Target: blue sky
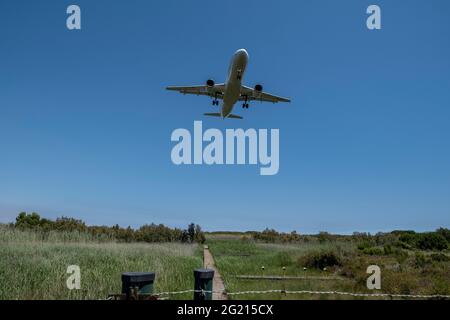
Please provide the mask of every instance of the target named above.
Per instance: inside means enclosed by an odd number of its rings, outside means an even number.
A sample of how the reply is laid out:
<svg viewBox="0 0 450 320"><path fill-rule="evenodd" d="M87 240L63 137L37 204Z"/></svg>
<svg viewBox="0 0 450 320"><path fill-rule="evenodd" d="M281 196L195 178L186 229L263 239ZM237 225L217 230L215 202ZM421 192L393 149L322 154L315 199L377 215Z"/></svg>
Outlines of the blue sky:
<svg viewBox="0 0 450 320"><path fill-rule="evenodd" d="M0 0L0 222L13 221L19 211L36 211L49 218L65 215L80 218L91 224L115 224L136 226L153 222L182 227L193 220L209 230L259 230L267 227L310 234L322 230L339 233L401 229L429 230L450 226L450 5L447 1L228 1L24 1ZM171 132L178 127L192 129L194 120L203 120L204 128L280 128L280 172L274 176L260 176L257 166L174 166L170 160ZM246 48L251 56L244 82L251 87L260 82L267 91L292 98L292 104L251 104L247 111L237 107L235 112L245 117L243 121L203 118L202 113L215 111L208 98L181 95L163 90L166 85L202 84L209 78L224 81L231 55L237 48ZM382 8L382 31L369 31L366 27L366 7L375 3ZM77 3L82 9L82 31L66 30L66 7Z"/></svg>

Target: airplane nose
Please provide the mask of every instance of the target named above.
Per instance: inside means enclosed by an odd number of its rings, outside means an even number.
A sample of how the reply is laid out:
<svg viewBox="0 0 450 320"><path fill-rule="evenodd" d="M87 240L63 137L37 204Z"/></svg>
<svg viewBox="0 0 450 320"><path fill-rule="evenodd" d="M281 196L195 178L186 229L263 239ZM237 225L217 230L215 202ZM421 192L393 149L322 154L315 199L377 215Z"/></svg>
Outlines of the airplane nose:
<svg viewBox="0 0 450 320"><path fill-rule="evenodd" d="M245 58L247 61L248 57L248 52L244 49L241 49L237 50L236 54L240 56L241 57Z"/></svg>

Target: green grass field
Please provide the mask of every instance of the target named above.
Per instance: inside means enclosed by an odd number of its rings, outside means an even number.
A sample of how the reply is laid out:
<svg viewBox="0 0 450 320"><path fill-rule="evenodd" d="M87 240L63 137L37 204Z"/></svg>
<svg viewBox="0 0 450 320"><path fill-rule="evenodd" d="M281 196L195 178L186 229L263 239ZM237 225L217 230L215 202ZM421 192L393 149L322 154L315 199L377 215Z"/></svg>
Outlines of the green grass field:
<svg viewBox="0 0 450 320"><path fill-rule="evenodd" d="M396 294L450 294L450 263L446 261L431 261L417 267L415 252L405 252L401 256L391 255L365 255L358 252L356 245L350 242L330 242L320 243L316 242L299 244L268 244L249 241L242 241L239 237L227 236L218 236L208 238L208 244L216 260L216 265L219 269L229 292L276 289L293 291L306 290L331 291L340 291L364 293L374 293L366 288L366 281L367 277L366 270L367 266L375 264L381 267L382 292ZM342 262L341 266L329 268L325 271L321 269L309 268L305 271L302 262L302 258L311 252L335 252ZM352 299L354 297L331 295L287 294L250 294L235 296L240 299ZM313 279L301 280L251 280L237 279L235 275L262 275L266 276L275 275L281 276L285 274L286 276L327 277L332 277L340 279L320 280Z"/></svg>
<svg viewBox="0 0 450 320"><path fill-rule="evenodd" d="M127 271L156 271L155 292L174 291L193 289L193 269L202 267L202 246L195 244L165 243L118 243L106 238L94 238L85 233L69 232L51 232L47 233L27 231L0 226L0 299L105 299L110 293L121 293L121 273ZM207 235L207 242L225 283L226 290L230 293L253 290L270 290L274 289L294 291L301 290L338 291L365 293L374 293L366 288L366 267L372 264L380 265L382 272L382 292L396 294L437 294L450 295L450 261L448 251L439 252L411 250L398 250L388 254L365 253L357 248L357 243L350 241L311 241L293 244L266 243L242 239L239 234ZM331 295L287 294L249 294L229 297L236 299L347 299L352 297ZM330 252L340 260L339 265L330 266L325 270L315 267L304 268L311 257L319 256L324 252ZM81 269L81 290L68 290L65 282L69 276L66 272L69 265L78 265ZM334 279L254 280L237 279L238 275L273 276L334 277ZM168 297L172 299L192 299L192 293Z"/></svg>
<svg viewBox="0 0 450 320"><path fill-rule="evenodd" d="M109 293L121 293L121 273L127 271L149 271L156 272L155 292L183 290L193 288L193 269L202 267L202 254L198 245L172 243L158 244L97 242L72 233L54 234L50 239L42 240L39 234L29 231L10 231L4 229L0 231L0 299L106 299ZM65 282L69 276L66 272L69 265L78 265L81 270L81 290L68 290ZM170 297L176 299L192 299L192 293Z"/></svg>

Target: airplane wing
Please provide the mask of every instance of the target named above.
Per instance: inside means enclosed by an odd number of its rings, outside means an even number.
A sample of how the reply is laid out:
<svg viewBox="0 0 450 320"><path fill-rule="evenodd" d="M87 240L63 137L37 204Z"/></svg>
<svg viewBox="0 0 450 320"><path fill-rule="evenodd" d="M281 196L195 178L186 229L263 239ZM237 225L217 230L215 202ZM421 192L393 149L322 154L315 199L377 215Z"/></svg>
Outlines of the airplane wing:
<svg viewBox="0 0 450 320"><path fill-rule="evenodd" d="M247 99L247 101L255 101L270 102L274 103L283 102L291 102L291 100L287 98L276 96L265 92L261 92L257 91L253 88L252 88L245 86L241 86L241 96L239 100L243 101Z"/></svg>
<svg viewBox="0 0 450 320"><path fill-rule="evenodd" d="M213 86L202 85L194 86L172 86L166 87L167 90L176 91L177 91L183 94L187 94L200 95L209 96L214 98L223 99L224 92L225 86L224 84L216 84Z"/></svg>

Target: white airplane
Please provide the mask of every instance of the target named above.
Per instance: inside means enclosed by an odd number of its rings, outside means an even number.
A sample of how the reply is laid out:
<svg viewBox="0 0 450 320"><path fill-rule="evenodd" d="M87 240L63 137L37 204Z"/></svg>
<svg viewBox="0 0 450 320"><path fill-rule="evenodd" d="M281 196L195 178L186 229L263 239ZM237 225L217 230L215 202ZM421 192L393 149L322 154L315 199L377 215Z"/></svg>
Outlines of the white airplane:
<svg viewBox="0 0 450 320"><path fill-rule="evenodd" d="M242 117L231 113L234 106L237 101L243 101L242 107L248 109L249 106L248 101L256 101L277 103L278 102L290 102L290 99L276 96L262 91L263 87L259 83L253 88L242 85L242 81L246 68L249 59L249 55L245 49L238 49L233 56L229 67L227 79L225 83L215 84L214 80L210 79L206 81L206 85L188 86L170 86L165 89L171 90L186 94L204 95L213 98L212 104L219 107L219 99L223 100L221 107L220 113L206 113L203 115L227 118L242 119Z"/></svg>

